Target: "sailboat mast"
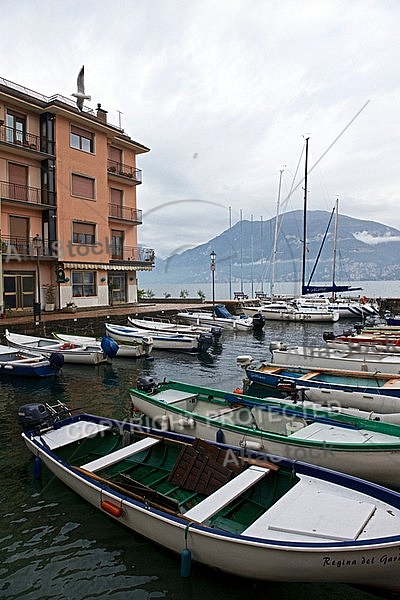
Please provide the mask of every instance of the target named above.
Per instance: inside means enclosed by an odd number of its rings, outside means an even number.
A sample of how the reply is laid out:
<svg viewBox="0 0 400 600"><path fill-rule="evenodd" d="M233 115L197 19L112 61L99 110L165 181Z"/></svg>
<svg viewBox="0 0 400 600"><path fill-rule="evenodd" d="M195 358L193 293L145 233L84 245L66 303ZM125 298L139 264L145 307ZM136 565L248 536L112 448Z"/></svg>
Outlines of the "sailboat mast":
<svg viewBox="0 0 400 600"><path fill-rule="evenodd" d="M305 288L306 257L307 231L307 196L308 174L308 144L309 138L306 138L305 143L305 165L304 188L304 194L303 217L303 245L302 268L302 278L301 293L304 294Z"/></svg>
<svg viewBox="0 0 400 600"><path fill-rule="evenodd" d="M332 298L334 299L336 298L336 294L334 290L335 285L336 267L337 242L338 222L338 198L336 198L335 209L335 215L334 238L333 255L332 276L332 288L333 286L332 294Z"/></svg>
<svg viewBox="0 0 400 600"><path fill-rule="evenodd" d="M284 169L280 169L280 173L278 191L277 203L275 225L274 236L274 240L271 270L271 274L270 293L271 298L275 297L274 296L275 274L275 268L277 249L277 244L278 234L279 230L278 225L280 209L281 187L282 176Z"/></svg>

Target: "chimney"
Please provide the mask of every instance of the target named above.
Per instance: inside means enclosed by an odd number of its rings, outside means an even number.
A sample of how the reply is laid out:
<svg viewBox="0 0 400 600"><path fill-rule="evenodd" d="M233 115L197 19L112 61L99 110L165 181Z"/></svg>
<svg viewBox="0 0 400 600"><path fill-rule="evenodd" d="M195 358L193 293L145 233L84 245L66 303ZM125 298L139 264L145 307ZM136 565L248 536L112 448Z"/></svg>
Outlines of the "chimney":
<svg viewBox="0 0 400 600"><path fill-rule="evenodd" d="M107 123L107 111L101 108L101 104L99 102L97 105L97 118L101 121L105 123Z"/></svg>

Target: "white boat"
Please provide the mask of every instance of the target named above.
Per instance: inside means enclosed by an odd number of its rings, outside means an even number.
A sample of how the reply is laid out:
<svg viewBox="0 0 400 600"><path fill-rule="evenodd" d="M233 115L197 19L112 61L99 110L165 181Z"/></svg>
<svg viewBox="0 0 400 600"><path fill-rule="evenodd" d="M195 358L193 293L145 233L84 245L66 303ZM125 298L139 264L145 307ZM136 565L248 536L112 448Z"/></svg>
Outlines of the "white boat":
<svg viewBox="0 0 400 600"><path fill-rule="evenodd" d="M400 425L361 418L348 414L343 414L327 409L297 405L273 398L257 398L174 381L165 381L157 386L148 388L139 377L136 389L131 389L130 394L135 411L140 411L150 418L155 426L178 432L184 432L203 439L241 446L259 451L267 451L286 458L297 459L400 489Z"/></svg>
<svg viewBox="0 0 400 600"><path fill-rule="evenodd" d="M102 348L90 344L86 345L77 345L52 339L42 338L40 337L11 333L7 328L4 335L9 346L12 347L30 351L33 353L48 357L55 352L63 354L65 364L66 363L95 365L106 362L108 358Z"/></svg>
<svg viewBox="0 0 400 600"><path fill-rule="evenodd" d="M299 309L331 310L339 313L339 318L358 318L362 319L368 317L377 316L379 313L378 308L364 297L358 300L354 300L341 298L330 299L326 297L306 296L308 295L296 297L296 304Z"/></svg>
<svg viewBox="0 0 400 600"><path fill-rule="evenodd" d="M42 464L63 483L109 518L180 556L181 576L188 577L192 561L226 573L255 580L283 582L333 582L392 589L399 588L400 497L397 493L365 481L302 463L250 452L243 449L212 444L192 438L90 415L81 414L58 422L57 428L43 431L38 428L22 434L26 446L34 456L37 471ZM196 466L202 465L203 477L194 477ZM46 508L50 518L54 509L50 505ZM68 510L70 499L65 501L64 510Z"/></svg>
<svg viewBox="0 0 400 600"><path fill-rule="evenodd" d="M252 317L240 316L236 316L229 313L224 305L216 305L214 311L215 312L197 311L182 311L177 314L177 318L186 323L211 326L216 325L224 329L239 331L249 331L253 329L255 323ZM260 315L260 310L256 312Z"/></svg>
<svg viewBox="0 0 400 600"><path fill-rule="evenodd" d="M207 351L211 346L214 340L212 334L208 333L203 333L196 335L186 335L177 333L159 332L155 332L151 335L153 342L153 348L158 350L177 351L192 353L203 352ZM135 341L140 341L147 335L145 330L132 327L109 323L105 323L105 328L108 336L120 343L131 343Z"/></svg>
<svg viewBox="0 0 400 600"><path fill-rule="evenodd" d="M215 339L219 338L222 332L221 327L215 326L188 325L184 325L180 323L174 323L165 321L161 321L157 319L140 319L127 316L129 325L135 328L143 329L149 332L176 333L187 335L197 335L203 333L212 333Z"/></svg>
<svg viewBox="0 0 400 600"><path fill-rule="evenodd" d="M118 358L137 358L147 356L149 356L153 347L153 341L151 337L147 337L145 336L141 342L128 344L122 343L118 343L118 350L116 356ZM69 343L74 345L93 346L101 349L101 341L94 337L73 335L53 332L53 336L58 340L65 343Z"/></svg>
<svg viewBox="0 0 400 600"><path fill-rule="evenodd" d="M280 342L271 342L270 347L272 355L272 362L280 365L303 366L319 368L323 368L338 369L352 371L359 371L395 374L400 374L400 356L395 354L385 353L376 353L369 351L364 351L342 350L336 348L322 347L294 346L287 346Z"/></svg>
<svg viewBox="0 0 400 600"><path fill-rule="evenodd" d="M245 315L251 317L260 312L266 320L288 321L299 322L328 322L332 323L338 321L339 317L339 311L319 308L308 308L298 307L294 301L293 303L289 302L279 302L263 303L259 306L243 306L242 309Z"/></svg>

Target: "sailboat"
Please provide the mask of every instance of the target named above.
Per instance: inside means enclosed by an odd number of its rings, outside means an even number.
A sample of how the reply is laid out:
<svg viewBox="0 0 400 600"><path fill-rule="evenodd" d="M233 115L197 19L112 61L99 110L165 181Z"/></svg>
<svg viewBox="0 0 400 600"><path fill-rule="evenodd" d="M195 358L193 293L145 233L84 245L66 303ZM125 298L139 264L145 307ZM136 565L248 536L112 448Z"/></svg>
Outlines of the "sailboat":
<svg viewBox="0 0 400 600"><path fill-rule="evenodd" d="M261 313L266 320L273 320L303 322L336 322L339 318L339 312L333 309L329 304L324 306L303 306L295 300L274 299L275 270L275 266L277 250L277 242L279 230L279 224L280 202L282 176L284 169L281 169L280 172L274 234L273 253L271 263L271 281L270 288L271 300L267 301L256 307L245 305L241 308L246 316L252 316L258 312ZM307 172L307 145L306 147L306 174ZM304 268L305 260L303 257L303 279L304 277ZM304 235L304 245L306 239Z"/></svg>
<svg viewBox="0 0 400 600"><path fill-rule="evenodd" d="M306 138L305 155L304 196L303 221L303 239L301 296L296 300L297 305L302 308L329 309L338 312L341 317L355 318L356 317L363 318L367 316L378 316L378 311L377 307L367 301L365 297L355 300L337 298L337 293L352 291L359 291L363 288L355 288L348 285L337 285L335 281L336 273L337 240L338 222L339 215L338 208L338 199L337 199L333 210L315 262L309 278L307 284L305 276L306 272L307 234L307 191L308 169L308 144L309 138ZM332 284L319 286L311 285L311 281L314 274L334 215L335 215L334 242L332 272ZM325 294L332 293L331 300L324 296L310 298L310 294Z"/></svg>

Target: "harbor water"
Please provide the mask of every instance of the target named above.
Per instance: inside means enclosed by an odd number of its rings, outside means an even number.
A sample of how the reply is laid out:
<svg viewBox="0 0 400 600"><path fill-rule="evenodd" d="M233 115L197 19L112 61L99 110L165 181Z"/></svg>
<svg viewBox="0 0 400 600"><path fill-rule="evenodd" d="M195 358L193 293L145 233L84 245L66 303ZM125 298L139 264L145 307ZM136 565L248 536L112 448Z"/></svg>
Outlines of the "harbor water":
<svg viewBox="0 0 400 600"><path fill-rule="evenodd" d="M311 345L323 345L322 333L327 329L339 333L350 324L343 322L330 326L323 324L273 323L269 322L262 333L244 332L224 332L220 343L201 356L153 351L154 360L136 359L115 359L112 364L97 367L65 365L60 377L43 381L2 380L0 384L0 430L2 443L0 449L0 559L0 598L35 600L93 599L140 600L164 598L168 600L208 600L214 598L231 600L279 598L298 600L348 599L361 600L382 597L375 591L354 588L346 585L254 582L230 576L193 564L190 578L180 578L180 561L178 557L125 529L80 498L45 471L40 485L33 477L33 458L21 440L17 417L18 407L29 402L64 402L72 409L122 419L130 417L129 389L134 386L139 375L149 375L158 381L167 378L231 391L241 386L242 374L236 363L236 356L247 354L256 359L270 359L269 343L276 340Z"/></svg>

